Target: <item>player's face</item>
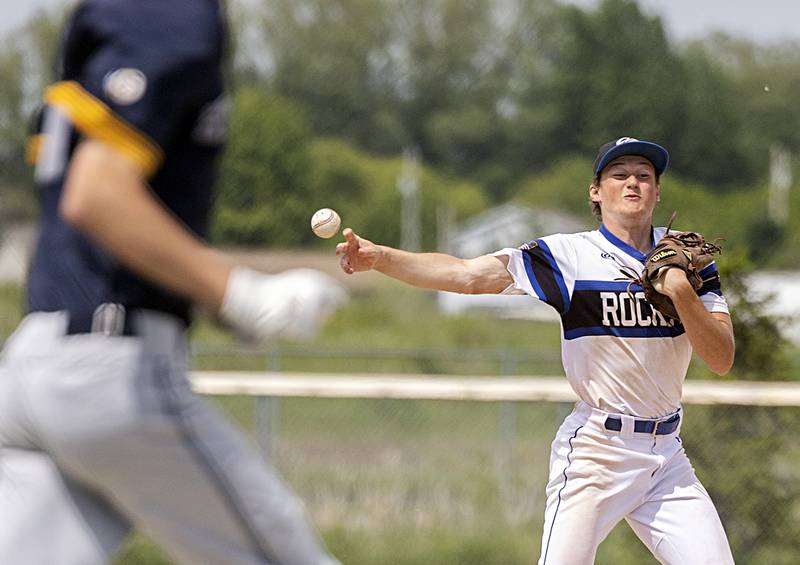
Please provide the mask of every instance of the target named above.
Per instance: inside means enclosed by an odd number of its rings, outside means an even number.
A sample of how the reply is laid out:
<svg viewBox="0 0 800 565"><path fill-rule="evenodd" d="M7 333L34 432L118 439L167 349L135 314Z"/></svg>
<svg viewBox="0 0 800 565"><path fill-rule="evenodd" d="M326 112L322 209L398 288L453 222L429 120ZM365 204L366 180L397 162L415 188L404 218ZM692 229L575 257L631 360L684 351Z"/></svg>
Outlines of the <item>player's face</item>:
<svg viewBox="0 0 800 565"><path fill-rule="evenodd" d="M590 197L592 201L600 203L604 220L613 217L624 217L628 219L638 219L644 222L650 222L652 214L660 195L660 187L657 182L654 168L651 162L641 156L622 156L609 164L601 173L599 184L590 186Z"/></svg>

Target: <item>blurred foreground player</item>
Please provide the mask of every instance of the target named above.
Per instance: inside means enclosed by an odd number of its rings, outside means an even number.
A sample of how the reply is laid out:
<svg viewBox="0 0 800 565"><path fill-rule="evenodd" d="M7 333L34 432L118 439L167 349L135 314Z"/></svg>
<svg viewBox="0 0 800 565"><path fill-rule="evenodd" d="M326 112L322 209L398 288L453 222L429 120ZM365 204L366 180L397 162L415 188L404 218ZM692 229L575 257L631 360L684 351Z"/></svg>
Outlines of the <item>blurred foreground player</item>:
<svg viewBox="0 0 800 565"><path fill-rule="evenodd" d="M333 565L307 521L302 504L232 427L191 390L187 378L186 331L193 302L241 333L257 339L297 335L318 312L298 291L294 273L269 276L240 267L201 242L208 225L216 158L225 141L226 124L221 65L226 32L218 0L90 0L80 3L67 28L61 54L60 80L46 91L42 126L43 144L35 172L42 204L41 233L28 282L29 312L5 347L0 368L0 563L12 565L87 565L107 563L132 528L142 528L180 563L232 565Z"/></svg>
<svg viewBox="0 0 800 565"><path fill-rule="evenodd" d="M589 193L592 209L602 222L598 230L545 236L517 248L505 248L493 254L466 260L439 253L411 253L372 243L346 228L345 241L337 246L344 272L351 273L373 269L414 286L468 294L526 294L550 305L561 315L563 364L567 378L580 400L561 426L552 445L540 565L591 565L599 544L624 518L660 563L675 565L730 565L733 561L727 538L710 497L694 473L680 439L682 385L693 349L712 371L723 374L731 368L734 355L733 331L715 263L709 262L699 273L705 283L694 289L685 270L672 266L656 279L657 292L671 299L680 321L665 316L647 301L642 287L630 280L642 276L647 261L665 261L674 250L660 251L667 228L652 228L652 216L660 195L660 177L668 165L668 152L657 144L625 137L603 145L598 152Z"/></svg>

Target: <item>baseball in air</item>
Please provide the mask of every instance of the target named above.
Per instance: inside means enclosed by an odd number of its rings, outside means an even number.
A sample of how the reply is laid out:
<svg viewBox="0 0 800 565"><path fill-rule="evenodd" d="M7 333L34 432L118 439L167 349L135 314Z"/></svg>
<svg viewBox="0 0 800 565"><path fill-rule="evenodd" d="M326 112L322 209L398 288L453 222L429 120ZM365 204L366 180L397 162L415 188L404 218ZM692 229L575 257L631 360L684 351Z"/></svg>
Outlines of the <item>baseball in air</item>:
<svg viewBox="0 0 800 565"><path fill-rule="evenodd" d="M332 237L338 233L341 223L341 218L335 210L328 208L322 208L315 212L311 219L311 226L312 230L318 237L327 239Z"/></svg>

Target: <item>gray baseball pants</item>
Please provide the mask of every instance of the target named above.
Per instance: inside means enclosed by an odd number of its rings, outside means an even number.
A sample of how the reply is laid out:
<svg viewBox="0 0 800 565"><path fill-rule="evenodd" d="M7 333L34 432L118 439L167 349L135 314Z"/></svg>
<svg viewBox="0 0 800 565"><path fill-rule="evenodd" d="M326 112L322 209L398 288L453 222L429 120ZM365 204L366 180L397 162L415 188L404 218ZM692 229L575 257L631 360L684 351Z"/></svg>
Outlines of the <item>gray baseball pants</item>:
<svg viewBox="0 0 800 565"><path fill-rule="evenodd" d="M180 563L232 565L329 565L337 562L327 555L308 523L301 503L284 485L278 476L262 461L238 431L189 388L184 331L180 323L168 315L136 312L134 337L93 334L66 335L67 319L65 313L37 313L27 316L7 344L0 361L0 563L11 565L88 565L106 563L133 527L146 532Z"/></svg>

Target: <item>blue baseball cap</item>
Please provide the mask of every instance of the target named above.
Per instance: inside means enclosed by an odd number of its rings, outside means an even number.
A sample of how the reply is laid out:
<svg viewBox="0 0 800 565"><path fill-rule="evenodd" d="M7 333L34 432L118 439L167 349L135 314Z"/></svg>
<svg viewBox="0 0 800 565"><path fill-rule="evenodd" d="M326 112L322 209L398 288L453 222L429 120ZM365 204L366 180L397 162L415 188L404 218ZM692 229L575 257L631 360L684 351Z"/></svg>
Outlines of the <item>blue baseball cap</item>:
<svg viewBox="0 0 800 565"><path fill-rule="evenodd" d="M610 162L619 157L629 155L634 155L641 156L649 160L653 165L656 174L660 176L667 168L669 161L669 154L665 148L653 142L643 141L630 137L621 137L621 138L611 141L601 146L594 164L593 170L595 175L599 174Z"/></svg>

